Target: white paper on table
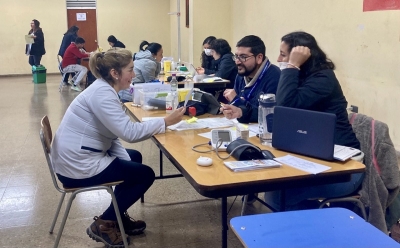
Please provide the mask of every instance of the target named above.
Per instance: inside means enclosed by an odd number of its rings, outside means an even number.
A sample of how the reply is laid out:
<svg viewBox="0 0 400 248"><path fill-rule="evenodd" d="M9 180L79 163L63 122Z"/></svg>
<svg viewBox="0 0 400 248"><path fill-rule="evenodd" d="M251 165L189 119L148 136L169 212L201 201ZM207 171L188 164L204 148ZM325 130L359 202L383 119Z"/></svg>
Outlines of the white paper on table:
<svg viewBox="0 0 400 248"><path fill-rule="evenodd" d="M217 117L215 118L209 118L199 119L198 121L204 122L207 123L207 127L212 129L226 127L231 127L234 125L234 121L232 120L227 119L224 117Z"/></svg>
<svg viewBox="0 0 400 248"><path fill-rule="evenodd" d="M312 174L317 174L327 170L331 169L331 167L326 166L306 160L292 156L293 155L288 155L281 157L273 159L281 163L303 171L308 172Z"/></svg>
<svg viewBox="0 0 400 248"><path fill-rule="evenodd" d="M211 118L197 119L196 122L188 123L187 121L183 120L177 124L167 127L171 130L175 130L179 131L184 130L198 129L205 128L212 128L212 129L224 127L230 127L234 125L233 121L229 120L224 117L220 118Z"/></svg>
<svg viewBox="0 0 400 248"><path fill-rule="evenodd" d="M151 121L152 120L164 118L165 117L142 117L142 122Z"/></svg>
<svg viewBox="0 0 400 248"><path fill-rule="evenodd" d="M179 131L186 130L198 129L207 128L207 126L202 122L195 122L189 123L185 120L183 120L178 123L174 125L169 126L168 129L173 130Z"/></svg>
<svg viewBox="0 0 400 248"><path fill-rule="evenodd" d="M249 131L255 134L258 134L259 132L259 124L257 123L255 124L249 124L248 127Z"/></svg>

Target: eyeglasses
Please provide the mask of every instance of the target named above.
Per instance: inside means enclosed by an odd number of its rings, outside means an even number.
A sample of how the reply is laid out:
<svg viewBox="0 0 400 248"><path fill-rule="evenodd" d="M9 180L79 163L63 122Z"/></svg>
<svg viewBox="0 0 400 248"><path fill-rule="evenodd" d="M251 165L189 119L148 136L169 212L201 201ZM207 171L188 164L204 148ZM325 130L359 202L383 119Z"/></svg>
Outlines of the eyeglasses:
<svg viewBox="0 0 400 248"><path fill-rule="evenodd" d="M241 62L246 62L248 58L249 59L251 57L255 57L255 55L254 54L249 56L241 55L236 55L236 54L232 56L233 61L239 60Z"/></svg>

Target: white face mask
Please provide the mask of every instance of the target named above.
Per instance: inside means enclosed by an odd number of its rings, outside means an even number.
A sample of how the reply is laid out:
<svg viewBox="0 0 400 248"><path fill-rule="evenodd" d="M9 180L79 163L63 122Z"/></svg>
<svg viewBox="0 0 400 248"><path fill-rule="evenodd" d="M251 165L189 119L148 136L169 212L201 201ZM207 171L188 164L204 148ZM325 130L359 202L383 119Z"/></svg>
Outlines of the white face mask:
<svg viewBox="0 0 400 248"><path fill-rule="evenodd" d="M212 50L210 49L204 49L205 54L208 56L212 56Z"/></svg>
<svg viewBox="0 0 400 248"><path fill-rule="evenodd" d="M288 62L279 62L279 66L280 70L286 69L288 65Z"/></svg>

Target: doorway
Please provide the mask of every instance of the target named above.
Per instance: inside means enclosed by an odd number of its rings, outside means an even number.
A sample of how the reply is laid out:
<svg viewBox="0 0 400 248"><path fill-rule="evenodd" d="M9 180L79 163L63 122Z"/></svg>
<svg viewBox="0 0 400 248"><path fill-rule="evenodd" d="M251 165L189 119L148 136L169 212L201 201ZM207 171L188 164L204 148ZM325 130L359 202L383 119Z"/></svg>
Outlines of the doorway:
<svg viewBox="0 0 400 248"><path fill-rule="evenodd" d="M68 28L74 25L78 26L79 30L78 35L83 38L84 38L85 42L85 48L87 52L91 52L96 50L98 45L97 40L97 28L96 9L71 9L67 7L67 20Z"/></svg>

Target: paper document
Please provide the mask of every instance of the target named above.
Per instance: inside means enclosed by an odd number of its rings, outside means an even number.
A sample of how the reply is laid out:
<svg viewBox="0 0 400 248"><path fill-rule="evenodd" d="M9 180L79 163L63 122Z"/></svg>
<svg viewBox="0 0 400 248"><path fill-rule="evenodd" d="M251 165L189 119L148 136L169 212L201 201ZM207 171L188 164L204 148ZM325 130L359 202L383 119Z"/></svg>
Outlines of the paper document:
<svg viewBox="0 0 400 248"><path fill-rule="evenodd" d="M253 134L258 134L259 132L259 125L257 122L256 124L252 124L248 125L248 127L249 131L255 133Z"/></svg>
<svg viewBox="0 0 400 248"><path fill-rule="evenodd" d="M176 131L195 129L208 128L215 129L213 128L230 127L234 125L233 120L229 120L224 117L220 117L222 118L207 118L199 119L195 122L189 123L185 120L182 121L177 124L167 127L171 130L178 130Z"/></svg>
<svg viewBox="0 0 400 248"><path fill-rule="evenodd" d="M234 161L224 162L225 166L226 166L230 169L235 172L253 170L261 169L266 168L274 168L279 167L282 165L281 164L273 160L248 160L246 161Z"/></svg>
<svg viewBox="0 0 400 248"><path fill-rule="evenodd" d="M25 40L26 44L30 44L34 43L34 39L33 36L29 35L25 35Z"/></svg>
<svg viewBox="0 0 400 248"><path fill-rule="evenodd" d="M343 161L345 161L350 158L358 154L361 154L361 151L355 148L348 147L339 145L335 145L334 148L334 153L333 157L338 160Z"/></svg>
<svg viewBox="0 0 400 248"><path fill-rule="evenodd" d="M273 159L281 163L303 171L308 172L312 174L317 174L327 170L331 169L330 167L319 164L295 157L291 155L288 155L281 157Z"/></svg>
<svg viewBox="0 0 400 248"><path fill-rule="evenodd" d="M203 79L203 82L208 83L216 82L221 81L222 81L222 78L218 77L211 77Z"/></svg>

